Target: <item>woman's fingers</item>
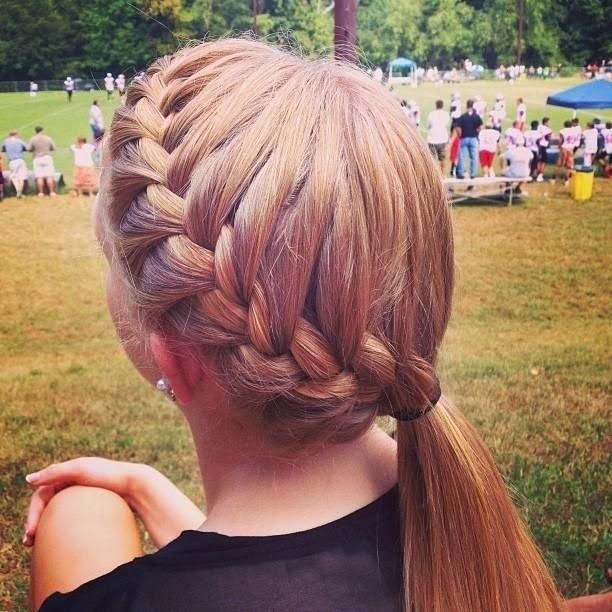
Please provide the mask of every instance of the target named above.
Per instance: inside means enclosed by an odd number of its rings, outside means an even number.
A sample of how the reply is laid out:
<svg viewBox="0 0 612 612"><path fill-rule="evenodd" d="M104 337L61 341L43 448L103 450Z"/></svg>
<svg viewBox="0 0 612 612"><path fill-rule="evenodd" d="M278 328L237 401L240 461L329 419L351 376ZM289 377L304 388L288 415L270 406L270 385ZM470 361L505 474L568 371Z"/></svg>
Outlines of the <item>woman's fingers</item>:
<svg viewBox="0 0 612 612"><path fill-rule="evenodd" d="M78 458L59 463L52 464L36 472L26 475L26 481L33 486L39 486L68 480L77 482L81 474L83 465L86 459Z"/></svg>
<svg viewBox="0 0 612 612"><path fill-rule="evenodd" d="M37 527L41 516L44 509L51 499L61 488L52 485L40 486L33 494L29 505L22 543L27 546L32 546L34 541Z"/></svg>

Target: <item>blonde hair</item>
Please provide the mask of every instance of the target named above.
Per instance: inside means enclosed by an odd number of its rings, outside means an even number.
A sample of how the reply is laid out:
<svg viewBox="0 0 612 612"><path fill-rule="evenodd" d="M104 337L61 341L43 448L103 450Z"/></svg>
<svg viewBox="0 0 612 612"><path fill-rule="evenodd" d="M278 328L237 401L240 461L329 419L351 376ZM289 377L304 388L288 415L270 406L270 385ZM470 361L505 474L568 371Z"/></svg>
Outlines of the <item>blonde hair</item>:
<svg viewBox="0 0 612 612"><path fill-rule="evenodd" d="M187 48L159 60L129 87L125 103L114 115L109 142L110 166L104 172L102 201L107 233L145 329L161 331L192 347L213 352L224 384L242 410L280 444L298 448L317 443L351 441L365 432L379 415L422 408L435 391L435 360L450 314L453 279L451 219L438 169L399 105L360 70L326 61L310 62L262 43L245 40L222 40ZM559 610L558 598L546 569L522 527L489 454L459 412L442 399L441 406L415 421L398 424L399 484L404 528L405 604L407 610L538 611Z"/></svg>

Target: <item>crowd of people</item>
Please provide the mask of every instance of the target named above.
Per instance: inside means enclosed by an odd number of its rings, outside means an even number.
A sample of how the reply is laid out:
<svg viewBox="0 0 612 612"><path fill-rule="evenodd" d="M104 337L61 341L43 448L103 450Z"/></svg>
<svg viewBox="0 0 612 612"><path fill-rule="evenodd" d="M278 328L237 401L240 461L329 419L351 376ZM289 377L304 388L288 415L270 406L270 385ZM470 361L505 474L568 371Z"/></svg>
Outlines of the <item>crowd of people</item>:
<svg viewBox="0 0 612 612"><path fill-rule="evenodd" d="M443 100L436 100L435 109L428 114L426 124L421 127L421 109L415 100L399 100L411 122L418 128L424 127L428 146L444 172L447 158L450 163L450 175L456 178L495 177L497 168L504 176L543 181L546 168L552 160L550 153L558 150L556 162L551 168L550 177L552 183L559 177L568 183L581 152L583 167L599 167L604 176L612 177L612 122L604 123L597 117L582 127L576 117L568 120L554 133L549 118L528 121L527 107L522 97L517 98L515 115L511 126L503 131L502 124L507 121L506 99L498 93L491 108L479 94L463 104L460 93L453 93L447 111ZM16 130L12 130L1 146L7 160L7 171L3 173L3 161L0 155L0 198L4 197L4 182L9 179L19 199L23 196L29 178L34 180L38 197L56 195L56 172L53 160L55 144L39 125L29 142L23 141ZM76 195L93 193L97 190L99 158L99 145L104 135L104 117L98 101L94 100L90 106L88 122L91 133L91 142L81 135L70 148L74 158L72 191ZM108 100L116 89L122 98L126 89L125 77L121 73L116 79L109 72L103 81ZM75 90L75 82L69 75L63 83L69 103ZM28 169L25 156L29 151L32 155L32 172Z"/></svg>
<svg viewBox="0 0 612 612"><path fill-rule="evenodd" d="M492 108L488 110L486 102L480 96L467 100L464 108L460 94L456 93L451 96L449 111L445 110L443 100L438 100L433 111L429 113L425 127L428 146L444 172L446 158L450 160L450 176L458 178L476 178L481 172L484 177L495 177L496 157L500 160L498 167L504 176L544 181L545 168L550 162L551 145L558 145L558 155L550 177L551 183L561 177L568 184L581 152L583 166L593 168L599 165L605 176L612 177L612 122L605 123L597 117L582 127L576 117L566 121L555 134L548 117L529 121L526 103L520 96L516 104L516 113L511 126L504 131L501 124L507 119L506 102L503 95L498 94ZM420 127L420 109L415 101L401 102L415 127Z"/></svg>

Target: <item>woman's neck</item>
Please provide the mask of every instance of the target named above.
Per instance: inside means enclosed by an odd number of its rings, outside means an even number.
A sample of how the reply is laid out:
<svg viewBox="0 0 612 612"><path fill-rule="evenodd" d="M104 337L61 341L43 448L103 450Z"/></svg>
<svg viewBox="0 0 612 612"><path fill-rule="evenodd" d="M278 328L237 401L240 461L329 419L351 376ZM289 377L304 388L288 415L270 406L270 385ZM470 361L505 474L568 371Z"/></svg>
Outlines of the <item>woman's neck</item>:
<svg viewBox="0 0 612 612"><path fill-rule="evenodd" d="M312 452L291 458L279 456L267 441L235 420L224 415L235 413L232 409L188 410L188 419L196 446L207 503L207 519L200 529L231 535L272 535L305 530L330 522L368 504L393 487L397 480L396 451L395 442L377 426L353 442L322 446Z"/></svg>

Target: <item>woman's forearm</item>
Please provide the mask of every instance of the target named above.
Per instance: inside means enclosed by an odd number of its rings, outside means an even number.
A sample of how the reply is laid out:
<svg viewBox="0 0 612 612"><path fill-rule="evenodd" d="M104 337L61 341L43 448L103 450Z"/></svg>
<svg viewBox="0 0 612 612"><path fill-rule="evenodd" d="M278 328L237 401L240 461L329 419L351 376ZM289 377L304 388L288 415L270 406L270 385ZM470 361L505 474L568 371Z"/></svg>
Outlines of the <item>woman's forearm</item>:
<svg viewBox="0 0 612 612"><path fill-rule="evenodd" d="M153 468L143 464L135 464L129 478L129 484L125 499L142 521L156 546L160 547L164 546L177 537L183 530L196 529L204 522L205 516L197 506L168 479L162 474Z"/></svg>

